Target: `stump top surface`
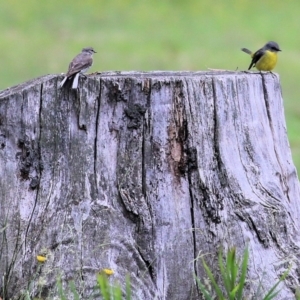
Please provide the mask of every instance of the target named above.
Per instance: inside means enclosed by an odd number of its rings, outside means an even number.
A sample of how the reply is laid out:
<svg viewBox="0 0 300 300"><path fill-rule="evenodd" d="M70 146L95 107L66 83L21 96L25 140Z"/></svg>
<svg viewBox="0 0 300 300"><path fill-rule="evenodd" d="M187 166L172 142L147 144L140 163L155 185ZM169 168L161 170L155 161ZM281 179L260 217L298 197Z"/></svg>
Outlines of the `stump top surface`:
<svg viewBox="0 0 300 300"><path fill-rule="evenodd" d="M96 75L102 77L163 77L192 77L205 76L209 75L210 76L214 75L217 76L236 75L249 74L276 74L271 72L247 71L240 71L222 70L214 69L216 70L198 71L166 71L162 70L148 71L114 71L96 72L89 75Z"/></svg>
<svg viewBox="0 0 300 300"><path fill-rule="evenodd" d="M194 77L194 78L206 76L223 77L231 76L254 75L274 76L278 77L278 74L270 72L250 71L237 71L223 70L213 69L215 70L201 71L163 71L159 70L153 71L113 71L95 72L87 75L88 77L93 78L125 78L123 77L132 78L159 78L163 77L167 78L182 77ZM36 78L30 80L15 86L0 91L0 100L11 95L16 93L20 93L26 88L30 88L37 85L42 84L50 80L58 77L64 75L63 74L56 74L44 75L40 77Z"/></svg>

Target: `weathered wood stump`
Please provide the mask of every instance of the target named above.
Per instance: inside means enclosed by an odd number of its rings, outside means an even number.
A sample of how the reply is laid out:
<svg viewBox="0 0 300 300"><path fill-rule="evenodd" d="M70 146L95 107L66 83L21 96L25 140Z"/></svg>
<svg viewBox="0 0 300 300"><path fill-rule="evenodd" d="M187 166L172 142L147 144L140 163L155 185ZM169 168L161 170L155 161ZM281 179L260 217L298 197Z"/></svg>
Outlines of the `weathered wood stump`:
<svg viewBox="0 0 300 300"><path fill-rule="evenodd" d="M56 292L56 280L60 276L64 282L74 280L83 300L92 294L96 281L96 274L104 268L112 268L115 273L112 277L124 285L125 274L130 273L134 299L201 299L193 275L204 277L200 256L204 255L208 264L217 271L216 255L219 247L237 246L240 253L248 244L250 249L249 292L261 282L266 289L271 287L291 262L293 267L280 295L280 299L293 299L293 288L299 284L299 229L300 207L299 185L287 138L279 78L273 73L211 72L123 72L98 74L81 79L79 92L57 88L62 76L45 76L0 93L0 285L2 298L21 298L22 290L33 296L53 299ZM42 265L35 257L41 253L47 254L47 260Z"/></svg>

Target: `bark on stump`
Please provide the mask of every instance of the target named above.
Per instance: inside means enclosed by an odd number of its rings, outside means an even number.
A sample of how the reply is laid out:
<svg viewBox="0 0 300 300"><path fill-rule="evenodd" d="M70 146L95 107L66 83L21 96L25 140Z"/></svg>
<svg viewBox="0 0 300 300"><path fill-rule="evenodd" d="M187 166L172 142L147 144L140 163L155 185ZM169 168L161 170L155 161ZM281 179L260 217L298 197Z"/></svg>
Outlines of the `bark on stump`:
<svg viewBox="0 0 300 300"><path fill-rule="evenodd" d="M293 288L299 284L299 185L287 138L279 78L274 73L210 72L118 72L97 74L80 80L79 92L56 88L62 77L52 75L39 78L0 93L0 285L2 298L19 297L21 289L29 291L30 295L53 299L56 292L56 280L60 275L64 283L74 279L83 300L87 299L96 283L96 274L104 268L114 269L113 278L124 284L125 274L130 273L134 299L201 299L192 274L204 279L204 272L199 257L203 255L210 266L218 273L216 256L220 245L226 248L235 245L241 253L247 244L250 250L249 276L252 290L261 282L265 288L270 288L291 262L293 267L278 299L293 299ZM47 254L47 261L41 265L35 258L42 252Z"/></svg>

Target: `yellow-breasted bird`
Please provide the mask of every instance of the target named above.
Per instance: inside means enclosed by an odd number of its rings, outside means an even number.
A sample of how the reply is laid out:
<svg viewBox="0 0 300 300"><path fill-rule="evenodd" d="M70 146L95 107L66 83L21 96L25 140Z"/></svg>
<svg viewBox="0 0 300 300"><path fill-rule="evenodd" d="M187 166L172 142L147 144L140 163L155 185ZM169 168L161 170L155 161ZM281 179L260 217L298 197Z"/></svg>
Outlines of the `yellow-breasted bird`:
<svg viewBox="0 0 300 300"><path fill-rule="evenodd" d="M281 51L278 44L274 41L270 41L260 49L258 50L254 53L249 50L245 48L240 49L246 53L251 55L252 59L251 63L248 69L249 70L254 66L260 71L269 71L273 70L276 65L277 61L277 51Z"/></svg>

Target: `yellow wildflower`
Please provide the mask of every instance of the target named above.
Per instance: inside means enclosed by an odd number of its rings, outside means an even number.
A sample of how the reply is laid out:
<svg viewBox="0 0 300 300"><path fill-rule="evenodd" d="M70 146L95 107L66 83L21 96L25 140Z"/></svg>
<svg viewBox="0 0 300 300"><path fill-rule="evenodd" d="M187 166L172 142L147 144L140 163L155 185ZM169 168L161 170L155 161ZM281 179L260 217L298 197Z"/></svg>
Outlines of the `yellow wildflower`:
<svg viewBox="0 0 300 300"><path fill-rule="evenodd" d="M104 274L105 274L109 276L113 275L114 273L115 272L111 269L106 269L106 268L102 270Z"/></svg>
<svg viewBox="0 0 300 300"><path fill-rule="evenodd" d="M44 263L47 259L45 256L37 255L36 258L38 262Z"/></svg>

